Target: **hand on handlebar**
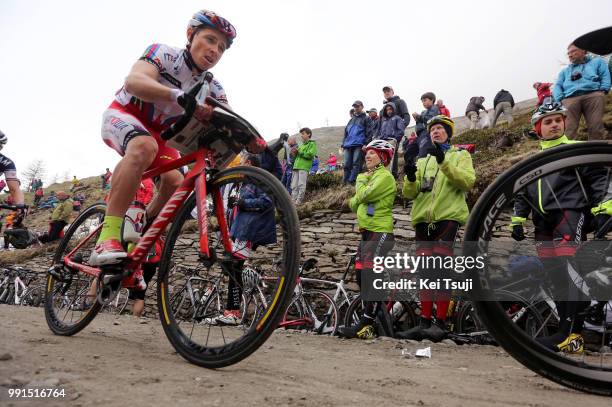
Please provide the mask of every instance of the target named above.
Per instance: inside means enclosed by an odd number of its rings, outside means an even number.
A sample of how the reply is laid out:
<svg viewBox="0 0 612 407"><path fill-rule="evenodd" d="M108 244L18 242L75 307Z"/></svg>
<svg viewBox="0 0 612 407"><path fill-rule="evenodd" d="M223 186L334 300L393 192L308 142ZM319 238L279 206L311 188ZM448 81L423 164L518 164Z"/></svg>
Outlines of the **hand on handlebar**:
<svg viewBox="0 0 612 407"><path fill-rule="evenodd" d="M214 108L212 106L205 104L203 105L197 104L195 109L194 116L197 119L202 122L208 122L212 119L213 113Z"/></svg>

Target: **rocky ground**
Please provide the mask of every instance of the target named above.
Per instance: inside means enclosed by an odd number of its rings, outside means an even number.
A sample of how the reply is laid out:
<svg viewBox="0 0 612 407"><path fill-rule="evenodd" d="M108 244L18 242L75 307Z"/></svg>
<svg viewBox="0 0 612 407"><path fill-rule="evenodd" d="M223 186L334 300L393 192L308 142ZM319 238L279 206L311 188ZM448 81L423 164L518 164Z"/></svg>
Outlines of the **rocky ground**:
<svg viewBox="0 0 612 407"><path fill-rule="evenodd" d="M55 337L47 328L42 309L0 305L0 406L46 405L92 406L96 405L169 406L249 405L254 406L288 405L307 406L369 405L436 406L591 406L610 406L610 399L580 393L557 385L524 368L499 348L491 346L458 346L453 343L427 344L385 339L364 342L279 330L253 355L239 364L219 370L208 370L191 365L175 354L156 319L140 320L130 316L117 317L101 313L92 324L74 337ZM14 400L8 398L8 388L38 388L51 387L65 389L65 399ZM412 353L425 346L431 346L431 360L402 357L403 348Z"/></svg>

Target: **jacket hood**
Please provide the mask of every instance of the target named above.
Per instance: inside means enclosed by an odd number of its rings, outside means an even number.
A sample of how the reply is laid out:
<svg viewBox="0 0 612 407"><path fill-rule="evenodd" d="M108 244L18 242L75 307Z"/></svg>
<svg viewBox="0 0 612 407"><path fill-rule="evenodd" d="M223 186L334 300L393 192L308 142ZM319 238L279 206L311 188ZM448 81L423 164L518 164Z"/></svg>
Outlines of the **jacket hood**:
<svg viewBox="0 0 612 407"><path fill-rule="evenodd" d="M478 96L479 97L475 96L476 97L472 97L470 100L471 103L482 104L484 101L484 97Z"/></svg>
<svg viewBox="0 0 612 407"><path fill-rule="evenodd" d="M387 103L383 106L382 114L383 112L383 117L387 118L386 112L387 106L390 106L393 110L394 116L396 112L395 104L391 102Z"/></svg>
<svg viewBox="0 0 612 407"><path fill-rule="evenodd" d="M395 102L401 99L400 98L400 97L396 95L395 95L383 101L384 104L388 103Z"/></svg>

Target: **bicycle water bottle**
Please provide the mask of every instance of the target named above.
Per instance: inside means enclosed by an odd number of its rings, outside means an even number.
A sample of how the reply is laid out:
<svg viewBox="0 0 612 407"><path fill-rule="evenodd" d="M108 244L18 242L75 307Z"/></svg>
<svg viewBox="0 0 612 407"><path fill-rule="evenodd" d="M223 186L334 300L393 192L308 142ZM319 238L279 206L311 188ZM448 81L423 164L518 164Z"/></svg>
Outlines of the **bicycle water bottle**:
<svg viewBox="0 0 612 407"><path fill-rule="evenodd" d="M122 237L124 242L138 243L145 223L145 205L135 200L130 206L124 218Z"/></svg>

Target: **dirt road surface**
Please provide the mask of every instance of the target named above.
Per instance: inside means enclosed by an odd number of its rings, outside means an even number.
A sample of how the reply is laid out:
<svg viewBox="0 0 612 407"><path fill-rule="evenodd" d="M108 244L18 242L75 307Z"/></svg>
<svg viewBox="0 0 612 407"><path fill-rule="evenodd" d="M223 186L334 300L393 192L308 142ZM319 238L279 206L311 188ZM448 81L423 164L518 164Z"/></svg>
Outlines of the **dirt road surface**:
<svg viewBox="0 0 612 407"><path fill-rule="evenodd" d="M610 398L588 395L567 389L540 377L521 366L499 348L491 346L459 346L445 343L432 345L432 359L403 358L400 351L405 348L412 352L424 345L389 339L364 342L279 330L253 355L239 364L219 370L208 370L189 364L177 355L167 340L157 320L140 320L130 316L116 317L102 313L86 328L74 337L56 337L47 328L42 309L0 305L0 406L55 405L88 406L264 406L281 405L304 406L346 406L350 405L395 406L571 406L610 407ZM8 388L45 388L49 387L65 389L66 398L17 400L8 398Z"/></svg>

